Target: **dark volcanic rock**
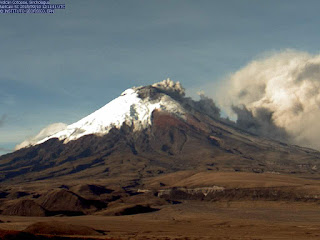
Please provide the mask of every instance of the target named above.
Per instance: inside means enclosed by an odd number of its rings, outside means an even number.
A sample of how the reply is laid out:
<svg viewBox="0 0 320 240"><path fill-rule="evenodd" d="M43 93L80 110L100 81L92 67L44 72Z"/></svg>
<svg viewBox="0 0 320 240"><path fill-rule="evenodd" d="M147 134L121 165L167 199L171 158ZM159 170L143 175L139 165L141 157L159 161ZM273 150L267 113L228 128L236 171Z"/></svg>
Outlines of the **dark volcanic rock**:
<svg viewBox="0 0 320 240"><path fill-rule="evenodd" d="M13 192L9 194L6 198L9 199L16 199L21 198L27 196L28 196L31 194L26 192L20 191L15 191L17 192Z"/></svg>
<svg viewBox="0 0 320 240"><path fill-rule="evenodd" d="M92 228L85 226L78 225L68 224L64 222L54 221L50 221L52 222L41 222L35 223L27 227L24 231L29 233L36 234L58 235L71 235L90 236L98 236L103 235L102 233L98 232Z"/></svg>
<svg viewBox="0 0 320 240"><path fill-rule="evenodd" d="M19 201L5 208L2 213L3 215L22 216L33 216L42 217L47 215L48 213L42 206L36 203L32 200L19 200Z"/></svg>
<svg viewBox="0 0 320 240"><path fill-rule="evenodd" d="M73 186L71 190L75 193L87 199L98 199L96 198L103 194L109 194L113 192L113 190L105 188L105 187L97 185L89 184L80 184L82 185Z"/></svg>
<svg viewBox="0 0 320 240"><path fill-rule="evenodd" d="M20 239L27 240L48 240L49 238L50 237L45 237L41 236L41 237L34 235L30 233L16 231L4 230L0 229L0 239L3 240L22 240Z"/></svg>
<svg viewBox="0 0 320 240"><path fill-rule="evenodd" d="M70 215L82 215L89 211L89 210L95 206L91 206L89 202L81 197L70 191L69 191L62 189L55 189L40 197L37 201L39 204L49 211L51 215L59 214Z"/></svg>
<svg viewBox="0 0 320 240"><path fill-rule="evenodd" d="M150 205L131 204L118 204L104 211L99 213L100 215L109 216L113 216L132 215L146 213L157 211L159 210L159 209L148 206Z"/></svg>

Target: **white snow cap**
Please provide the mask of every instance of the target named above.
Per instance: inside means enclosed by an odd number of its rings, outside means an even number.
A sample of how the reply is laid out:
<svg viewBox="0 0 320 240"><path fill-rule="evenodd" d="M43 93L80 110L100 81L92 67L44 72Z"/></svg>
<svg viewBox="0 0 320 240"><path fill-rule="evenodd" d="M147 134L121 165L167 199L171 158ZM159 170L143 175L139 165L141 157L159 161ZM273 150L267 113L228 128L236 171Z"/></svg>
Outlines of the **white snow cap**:
<svg viewBox="0 0 320 240"><path fill-rule="evenodd" d="M41 135L42 139L36 138L37 142L33 141L29 141L28 143L17 145L16 150L25 147L42 143L50 139L55 138L62 140L66 143L70 141L78 139L84 135L95 134L100 136L108 133L114 127L119 129L125 123L129 126L133 126L133 131L144 129L151 125L151 118L153 110L162 110L170 112L180 118L185 119L185 112L182 106L175 100L165 94L161 94L160 99L151 101L148 97L143 99L139 98L139 90L144 87L135 87L126 90L117 98L113 100L98 110L77 122L67 126L53 134ZM168 79L160 83L154 84L152 86L175 92L184 90L179 83L175 83Z"/></svg>

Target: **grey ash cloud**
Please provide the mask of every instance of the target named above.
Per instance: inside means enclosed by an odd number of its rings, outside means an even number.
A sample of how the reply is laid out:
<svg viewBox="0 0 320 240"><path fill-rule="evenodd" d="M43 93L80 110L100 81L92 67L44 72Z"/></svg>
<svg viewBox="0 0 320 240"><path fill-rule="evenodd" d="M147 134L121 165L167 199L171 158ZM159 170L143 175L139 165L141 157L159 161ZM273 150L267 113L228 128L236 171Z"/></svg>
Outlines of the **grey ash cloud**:
<svg viewBox="0 0 320 240"><path fill-rule="evenodd" d="M186 107L190 106L192 108L198 110L198 111L206 114L211 117L215 119L221 119L221 115L220 114L221 110L220 109L213 100L213 99L210 98L201 93L200 95L199 93L200 98L201 99L197 101L192 99L192 98L187 97L183 98L183 103L185 106Z"/></svg>
<svg viewBox="0 0 320 240"><path fill-rule="evenodd" d="M301 52L293 50L286 50L253 61L238 71L233 74L225 81L218 97L219 105L231 116L236 116L236 122L238 126L249 131L259 135L299 145L320 149L320 55L312 55L305 52Z"/></svg>
<svg viewBox="0 0 320 240"><path fill-rule="evenodd" d="M232 109L237 115L236 126L242 129L252 133L260 136L278 140L281 141L286 142L290 139L285 129L275 125L272 117L274 113L267 109L262 107L257 109L255 114L250 110L249 110L244 106L240 107L236 106L233 106Z"/></svg>

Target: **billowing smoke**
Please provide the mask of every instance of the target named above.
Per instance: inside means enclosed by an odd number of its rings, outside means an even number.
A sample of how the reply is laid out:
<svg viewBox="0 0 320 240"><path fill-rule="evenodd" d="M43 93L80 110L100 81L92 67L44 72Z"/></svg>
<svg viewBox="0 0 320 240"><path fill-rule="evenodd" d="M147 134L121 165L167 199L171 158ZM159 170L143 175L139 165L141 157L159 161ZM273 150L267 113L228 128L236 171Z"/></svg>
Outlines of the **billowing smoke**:
<svg viewBox="0 0 320 240"><path fill-rule="evenodd" d="M183 98L182 101L183 105L189 109L189 110L194 109L195 109L200 112L206 114L211 117L215 119L219 119L221 118L220 114L220 110L212 99L206 96L202 93L199 94L200 98L198 101L191 99L193 98L187 97ZM188 108L192 107L191 108L191 109Z"/></svg>
<svg viewBox="0 0 320 240"><path fill-rule="evenodd" d="M167 79L162 81L154 84L152 86L163 90L170 93L177 94L181 96L185 96L185 89L181 86L180 82L175 82L171 80L169 79L171 78L167 78Z"/></svg>
<svg viewBox="0 0 320 240"><path fill-rule="evenodd" d="M152 85L154 87L161 89L167 93L172 96L178 96L181 103L183 103L185 107L188 106L208 115L214 118L219 118L220 120L220 110L217 106L212 99L206 96L202 93L199 93L200 100L196 101L189 97L184 97L185 95L185 90L180 83L181 82L175 82L167 78L167 79Z"/></svg>
<svg viewBox="0 0 320 240"><path fill-rule="evenodd" d="M236 114L237 118L237 124L241 127L257 134L300 145L320 149L320 55L311 55L307 53L288 50L252 62L237 72L230 76L224 85L222 91L223 95L219 96L219 102L230 115Z"/></svg>
<svg viewBox="0 0 320 240"><path fill-rule="evenodd" d="M253 112L248 110L245 106L240 107L232 106L232 109L237 116L236 125L242 129L246 130L257 135L286 142L290 139L285 129L280 127L276 126L272 119L273 113L267 109L262 107L255 110L255 115L253 115Z"/></svg>
<svg viewBox="0 0 320 240"><path fill-rule="evenodd" d="M56 133L65 129L66 129L67 125L63 123L55 123L48 126L43 129L34 137L32 137L19 144L15 147L15 150L19 150L19 149L27 147L35 144L41 140Z"/></svg>

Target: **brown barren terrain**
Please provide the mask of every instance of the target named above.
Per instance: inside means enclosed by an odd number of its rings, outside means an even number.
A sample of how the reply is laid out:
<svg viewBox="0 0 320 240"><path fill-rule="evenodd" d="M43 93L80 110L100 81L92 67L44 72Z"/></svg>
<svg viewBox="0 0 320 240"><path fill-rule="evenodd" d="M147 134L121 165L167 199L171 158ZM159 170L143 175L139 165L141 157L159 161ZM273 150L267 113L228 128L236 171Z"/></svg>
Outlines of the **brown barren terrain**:
<svg viewBox="0 0 320 240"><path fill-rule="evenodd" d="M17 186L5 187L9 195L19 189L26 195L17 200L3 198L0 206L4 209L3 214L10 210L15 211L15 206L20 206L16 208L23 213L27 212L23 207L51 206L47 199L50 195L58 197L48 199L58 203L55 214L50 214L45 217L27 216L29 217L1 215L0 230L5 231L22 231L37 237L29 239L46 239L51 236L57 239L187 239L297 239L320 239L320 203L319 199L320 187L319 181L308 176L296 176L271 173L215 172L204 172L183 171L150 178L146 178L139 186L132 186L120 191L122 188L114 182L95 181L100 186L85 184L79 180L64 185L60 189L53 181L43 181L32 184L28 183ZM72 205L77 205L76 211L84 211L85 216L67 216L67 212L59 211L59 205L66 211ZM96 201L102 201L103 198L107 206L99 208ZM219 191L206 193L207 189L215 186ZM28 239L19 233L18 239ZM26 201L34 200L35 204ZM70 200L76 203L70 205ZM23 200L23 204L16 203ZM133 181L127 178L128 183ZM34 198L35 192L39 195ZM1 239L14 239L2 237Z"/></svg>
<svg viewBox="0 0 320 240"><path fill-rule="evenodd" d="M0 225L2 229L12 229L20 231L27 229L31 225L38 222L49 222L56 221L68 224L79 225L94 229L105 234L101 236L94 235L85 237L91 237L99 239L208 239L304 239L319 239L320 235L319 204L309 203L265 202L224 202L220 203L200 202L189 201L178 205L165 207L158 212L127 216L90 216L68 217L51 217L47 218L31 217L21 217L1 216L2 221L6 222ZM37 231L32 233L43 234L47 233L46 228L38 228ZM65 228L66 234L71 232Z"/></svg>

